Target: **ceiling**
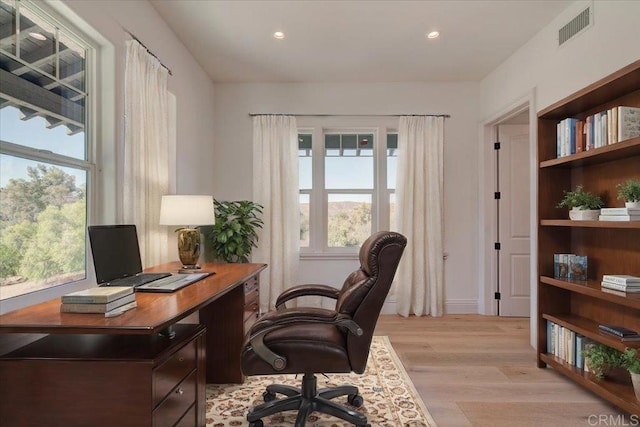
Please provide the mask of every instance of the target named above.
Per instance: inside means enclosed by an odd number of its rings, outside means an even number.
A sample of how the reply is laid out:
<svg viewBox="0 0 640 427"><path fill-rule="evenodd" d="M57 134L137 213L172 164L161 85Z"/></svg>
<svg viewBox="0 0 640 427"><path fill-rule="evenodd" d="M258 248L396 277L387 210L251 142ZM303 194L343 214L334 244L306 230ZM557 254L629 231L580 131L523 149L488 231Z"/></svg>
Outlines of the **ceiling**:
<svg viewBox="0 0 640 427"><path fill-rule="evenodd" d="M491 1L480 0L458 1L318 1L306 0L288 1L152 0L153 5L214 82L379 82L478 81L482 79L556 17L572 1L513 0ZM436 29L442 34L438 39L428 40L425 34ZM285 32L285 39L277 40L272 36L275 31Z"/></svg>

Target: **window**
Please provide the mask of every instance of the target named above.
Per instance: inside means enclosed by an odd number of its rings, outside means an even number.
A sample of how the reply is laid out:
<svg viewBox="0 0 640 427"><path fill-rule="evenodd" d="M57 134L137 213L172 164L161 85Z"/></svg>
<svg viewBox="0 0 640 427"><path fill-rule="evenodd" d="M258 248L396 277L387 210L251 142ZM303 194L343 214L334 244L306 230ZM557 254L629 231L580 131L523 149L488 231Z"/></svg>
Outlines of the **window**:
<svg viewBox="0 0 640 427"><path fill-rule="evenodd" d="M330 127L319 124L315 127L299 129L300 243L302 253L354 254L364 241L375 231L392 227L395 222L395 179L397 156L397 133L386 126L375 124L359 127Z"/></svg>
<svg viewBox="0 0 640 427"><path fill-rule="evenodd" d="M87 275L87 247L85 235L94 171L90 139L89 98L87 87L91 80L93 70L90 60L93 51L88 44L29 1L0 0L0 20L3 24L3 37L0 44L0 300L59 285L85 279Z"/></svg>

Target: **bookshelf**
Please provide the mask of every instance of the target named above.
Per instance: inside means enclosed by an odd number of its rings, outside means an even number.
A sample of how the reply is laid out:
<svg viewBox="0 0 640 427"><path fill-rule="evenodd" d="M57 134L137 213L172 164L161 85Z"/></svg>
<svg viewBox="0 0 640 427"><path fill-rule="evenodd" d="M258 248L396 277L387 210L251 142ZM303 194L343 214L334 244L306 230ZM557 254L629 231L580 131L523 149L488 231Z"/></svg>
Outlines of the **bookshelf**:
<svg viewBox="0 0 640 427"><path fill-rule="evenodd" d="M640 342L624 343L599 331L598 324L603 323L619 325L640 331L640 295L622 295L609 293L601 289L600 284L603 274L627 274L640 276L640 222L573 221L568 219L568 209L556 209L565 192L583 184L586 190L601 196L607 207L623 207L625 202L617 199L616 185L630 178L640 178L640 137L563 157L557 158L556 135L558 123L569 116L583 121L588 116L619 105L640 107L640 61L636 61L539 112L537 121L538 129L538 292L537 329L538 367L550 366L582 386L629 413L640 414L640 402L635 397L630 382L599 380L547 352L547 321L553 322L597 342L622 350L629 346L640 347ZM554 279L554 253L571 253L588 256L588 282L581 282Z"/></svg>

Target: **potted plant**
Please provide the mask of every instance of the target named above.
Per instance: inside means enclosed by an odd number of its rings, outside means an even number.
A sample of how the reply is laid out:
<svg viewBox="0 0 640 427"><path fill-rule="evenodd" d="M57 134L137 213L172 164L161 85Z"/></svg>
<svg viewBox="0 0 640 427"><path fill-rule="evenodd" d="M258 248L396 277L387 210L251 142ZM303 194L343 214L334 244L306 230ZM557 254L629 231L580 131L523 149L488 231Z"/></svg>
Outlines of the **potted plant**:
<svg viewBox="0 0 640 427"><path fill-rule="evenodd" d="M627 348L623 354L623 367L627 369L630 374L635 395L636 399L640 400L640 359L638 359L637 354L638 350L634 348Z"/></svg>
<svg viewBox="0 0 640 427"><path fill-rule="evenodd" d="M613 368L623 366L623 353L615 349L599 343L591 343L585 347L582 354L589 369L598 379L603 379L610 373Z"/></svg>
<svg viewBox="0 0 640 427"><path fill-rule="evenodd" d="M584 190L582 185L578 185L573 191L564 191L565 195L561 202L556 207L561 208L566 207L570 208L569 216L571 220L586 220L597 221L600 213L600 209L604 206L602 199L598 196Z"/></svg>
<svg viewBox="0 0 640 427"><path fill-rule="evenodd" d="M630 179L625 182L617 185L618 193L618 199L625 200L625 207L630 208L640 209L640 180Z"/></svg>
<svg viewBox="0 0 640 427"><path fill-rule="evenodd" d="M222 201L214 200L215 216L215 223L207 237L211 245L214 258L226 262L248 262L252 250L256 245L258 238L257 229L263 227L263 221L260 217L263 208L260 204L250 201Z"/></svg>

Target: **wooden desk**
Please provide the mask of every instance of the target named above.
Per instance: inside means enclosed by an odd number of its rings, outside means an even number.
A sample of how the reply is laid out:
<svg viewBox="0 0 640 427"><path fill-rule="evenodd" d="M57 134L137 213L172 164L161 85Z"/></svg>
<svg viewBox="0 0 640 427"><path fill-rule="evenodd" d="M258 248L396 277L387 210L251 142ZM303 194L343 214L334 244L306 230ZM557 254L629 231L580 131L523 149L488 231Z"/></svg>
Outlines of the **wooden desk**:
<svg viewBox="0 0 640 427"><path fill-rule="evenodd" d="M114 318L106 318L100 314L60 313L60 298L0 315L0 333L19 333L50 334L39 341L6 354L0 348L0 419L22 419L26 407L30 416L37 417L40 412L47 413L46 424L58 419L65 425L83 425L90 420L91 425L131 425L121 419L113 424L113 412L137 414L135 425L163 426L156 414L163 406L173 408L175 403L163 405L173 394L157 394L153 387L177 371L182 376L177 380L166 380L177 392L184 389L179 384L196 384L197 403L180 420L187 425L204 425L204 381L198 379L206 370L206 383L242 382L240 356L246 320L245 288L254 289L259 282L259 273L267 267L263 264L208 264L203 265L203 271L216 271L213 275L173 293L136 293L138 307ZM128 372L120 377L114 376L115 385L111 387L112 395L122 394L119 400L104 401L104 387L96 387L96 381L108 379L117 372ZM206 326L206 341L203 328L175 324L197 311L201 325ZM192 372L178 368L178 361L194 359L193 366L200 362L204 365ZM16 376L16 368L32 363L35 372L29 378ZM48 396L33 393L32 383L47 384ZM159 338L159 333L175 328L177 342ZM177 271L178 262L155 267L147 271ZM141 413L139 399L131 399L128 387L145 394ZM77 411L77 397L82 395L84 404L93 407L93 411ZM56 394L56 407L48 402L51 394ZM80 389L69 393L69 383L78 385ZM89 380L79 380L78 375L89 375ZM65 415L55 418L56 409ZM54 387L50 384L52 375L56 377ZM16 396L20 396L21 405L16 406ZM90 379L94 374L96 379L92 387ZM33 425L24 418L23 425ZM102 407L103 417L98 416Z"/></svg>

